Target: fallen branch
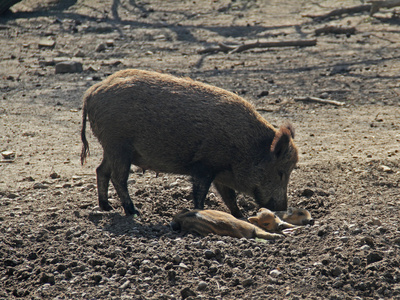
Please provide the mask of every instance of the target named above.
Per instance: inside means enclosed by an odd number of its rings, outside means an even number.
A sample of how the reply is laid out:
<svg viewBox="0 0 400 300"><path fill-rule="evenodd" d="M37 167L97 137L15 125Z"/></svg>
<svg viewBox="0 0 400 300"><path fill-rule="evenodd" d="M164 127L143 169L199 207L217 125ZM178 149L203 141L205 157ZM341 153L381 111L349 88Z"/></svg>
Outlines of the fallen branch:
<svg viewBox="0 0 400 300"><path fill-rule="evenodd" d="M297 47L315 46L317 43L316 38L311 40L296 40L290 41L268 42L262 42L256 41L258 42L244 44L240 45L227 45L223 43L219 43L218 46L209 47L198 51L199 54L214 53L218 52L233 53L243 52L244 51L255 48L260 48L283 47L294 47L299 46Z"/></svg>
<svg viewBox="0 0 400 300"><path fill-rule="evenodd" d="M296 101L309 102L313 102L325 104L329 104L337 106L342 106L346 103L333 100L329 100L315 97L299 97L294 99Z"/></svg>
<svg viewBox="0 0 400 300"><path fill-rule="evenodd" d="M367 2L372 4L366 4L333 10L328 13L320 15L309 15L311 14L301 15L304 17L309 17L314 19L317 21L334 17L340 16L346 14L354 14L364 12L369 12L370 16L372 16L382 8L391 8L395 7L400 6L400 0L372 0Z"/></svg>
<svg viewBox="0 0 400 300"><path fill-rule="evenodd" d="M318 36L322 34L331 34L329 33L336 34L342 34L351 35L355 33L355 27L351 27L333 26L324 26L324 27L316 29L315 31L315 35Z"/></svg>
<svg viewBox="0 0 400 300"><path fill-rule="evenodd" d="M371 9L371 5L369 4L364 4L366 5L362 5L344 8L337 9L333 10L328 13L320 15L301 15L304 17L309 17L318 20L328 19L332 17L340 16L344 14L353 14L368 11L372 10Z"/></svg>
<svg viewBox="0 0 400 300"><path fill-rule="evenodd" d="M372 4L371 5L370 15L372 16L374 13L378 12L380 8L391 8L395 7L400 6L400 0L385 0L381 1L375 0L371 0L373 1L367 1Z"/></svg>

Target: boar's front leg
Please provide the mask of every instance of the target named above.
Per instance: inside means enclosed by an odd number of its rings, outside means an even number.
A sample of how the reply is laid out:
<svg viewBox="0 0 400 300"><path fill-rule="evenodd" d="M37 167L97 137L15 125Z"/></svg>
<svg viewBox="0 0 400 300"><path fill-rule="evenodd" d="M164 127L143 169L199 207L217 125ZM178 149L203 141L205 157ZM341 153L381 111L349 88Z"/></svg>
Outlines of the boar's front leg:
<svg viewBox="0 0 400 300"><path fill-rule="evenodd" d="M191 172L193 184L193 189L194 209L204 209L204 201L206 197L212 182L215 177L214 173L202 164L197 162L192 168L192 172Z"/></svg>
<svg viewBox="0 0 400 300"><path fill-rule="evenodd" d="M232 189L222 184L214 182L214 184L217 190L225 203L230 210L232 215L237 218L241 218L244 216L243 215L240 211L238 206L237 205L236 196L236 192Z"/></svg>

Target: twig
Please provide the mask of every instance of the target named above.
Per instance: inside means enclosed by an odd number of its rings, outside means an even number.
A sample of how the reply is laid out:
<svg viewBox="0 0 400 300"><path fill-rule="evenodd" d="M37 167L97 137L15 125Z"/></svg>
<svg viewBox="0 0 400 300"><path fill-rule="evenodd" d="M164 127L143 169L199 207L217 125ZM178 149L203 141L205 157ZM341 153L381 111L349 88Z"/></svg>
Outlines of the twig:
<svg viewBox="0 0 400 300"><path fill-rule="evenodd" d="M382 8L391 8L395 7L400 6L400 0L372 0L367 2L372 4L367 4L356 6L344 8L337 9L333 10L328 13L320 15L309 15L311 14L301 15L304 17L308 17L313 18L318 21L321 20L339 16L346 14L352 14L364 12L369 12L370 16L372 16Z"/></svg>
<svg viewBox="0 0 400 300"><path fill-rule="evenodd" d="M329 104L337 106L342 106L346 103L333 100L329 100L315 97L299 97L294 99L296 101L309 102L313 102L325 104Z"/></svg>
<svg viewBox="0 0 400 300"><path fill-rule="evenodd" d="M344 34L349 35L354 34L356 30L355 27L350 27L332 26L324 26L324 27L316 29L315 31L315 35L318 36L322 34L332 33L333 34Z"/></svg>
<svg viewBox="0 0 400 300"><path fill-rule="evenodd" d="M344 8L337 9L333 10L328 13L320 15L312 15L307 14L301 16L306 17L314 18L315 20L319 20L328 19L332 17L340 16L344 14L353 14L368 11L372 10L371 9L371 4L364 4L366 5L362 5Z"/></svg>
<svg viewBox="0 0 400 300"><path fill-rule="evenodd" d="M385 0L381 1L373 0L368 2L372 3L371 4L371 8L370 13L371 16L375 13L379 11L380 8L391 8L395 7L400 6L400 0Z"/></svg>
<svg viewBox="0 0 400 300"><path fill-rule="evenodd" d="M293 47L300 46L298 47L314 46L318 43L316 39L311 40L296 40L290 41L268 42L261 42L257 41L257 42L238 45L233 46L222 43L218 44L218 46L209 47L198 51L199 54L222 52L236 53L255 48L260 48L283 47Z"/></svg>

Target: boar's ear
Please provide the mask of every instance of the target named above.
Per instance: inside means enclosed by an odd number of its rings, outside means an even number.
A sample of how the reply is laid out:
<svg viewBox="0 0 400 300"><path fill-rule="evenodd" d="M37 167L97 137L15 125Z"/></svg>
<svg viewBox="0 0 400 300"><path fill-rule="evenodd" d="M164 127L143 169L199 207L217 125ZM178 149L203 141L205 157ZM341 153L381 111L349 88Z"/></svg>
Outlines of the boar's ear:
<svg viewBox="0 0 400 300"><path fill-rule="evenodd" d="M258 222L258 217L249 217L248 220L251 224L256 224L257 226Z"/></svg>
<svg viewBox="0 0 400 300"><path fill-rule="evenodd" d="M289 150L290 144L290 139L294 137L294 132L293 128L289 123L288 125L282 126L276 134L271 145L271 155L272 153L275 158L280 158Z"/></svg>

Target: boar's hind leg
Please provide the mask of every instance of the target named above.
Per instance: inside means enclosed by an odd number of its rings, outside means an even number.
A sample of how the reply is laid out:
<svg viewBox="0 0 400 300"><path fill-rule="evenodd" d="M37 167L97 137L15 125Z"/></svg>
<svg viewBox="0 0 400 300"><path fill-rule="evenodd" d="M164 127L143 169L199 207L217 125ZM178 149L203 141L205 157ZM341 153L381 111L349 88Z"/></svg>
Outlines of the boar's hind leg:
<svg viewBox="0 0 400 300"><path fill-rule="evenodd" d="M96 170L97 178L97 184L98 194L99 206L102 210L107 211L113 210L109 203L108 200L108 187L110 179L111 173L111 169L105 157L104 157L102 162Z"/></svg>
<svg viewBox="0 0 400 300"><path fill-rule="evenodd" d="M230 210L232 215L237 218L241 218L244 216L243 215L240 211L237 205L236 196L236 192L232 189L226 186L219 183L214 182L215 186L222 198L225 203Z"/></svg>
<svg viewBox="0 0 400 300"><path fill-rule="evenodd" d="M136 210L131 199L129 195L127 182L128 180L131 163L129 158L127 155L128 151L119 151L118 153L114 153L112 157L111 180L114 186L121 201L126 215L139 215L139 211Z"/></svg>
<svg viewBox="0 0 400 300"><path fill-rule="evenodd" d="M202 164L197 164L193 166L191 175L192 175L193 186L193 190L194 208L197 209L204 209L204 201L206 197L212 182L216 176Z"/></svg>

